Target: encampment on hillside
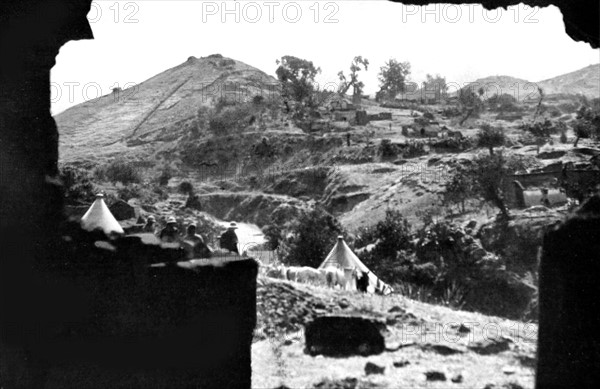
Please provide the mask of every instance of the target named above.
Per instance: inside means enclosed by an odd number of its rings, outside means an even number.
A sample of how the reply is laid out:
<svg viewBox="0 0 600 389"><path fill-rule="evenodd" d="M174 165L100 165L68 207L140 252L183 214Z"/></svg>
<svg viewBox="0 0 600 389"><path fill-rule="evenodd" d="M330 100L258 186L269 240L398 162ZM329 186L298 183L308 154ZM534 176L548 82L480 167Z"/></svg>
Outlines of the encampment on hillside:
<svg viewBox="0 0 600 389"><path fill-rule="evenodd" d="M113 233L124 234L124 231L105 203L103 194L98 194L95 200L81 219L81 225L85 230L92 231L96 229L102 229L106 235Z"/></svg>
<svg viewBox="0 0 600 389"><path fill-rule="evenodd" d="M330 267L334 267L341 270L350 269L355 269L361 272L368 274L369 282L368 292L372 293L377 290L382 291L386 290L391 292L391 288L377 277L352 251L345 242L342 236L339 236L337 241L333 248L319 267L319 269L324 269Z"/></svg>

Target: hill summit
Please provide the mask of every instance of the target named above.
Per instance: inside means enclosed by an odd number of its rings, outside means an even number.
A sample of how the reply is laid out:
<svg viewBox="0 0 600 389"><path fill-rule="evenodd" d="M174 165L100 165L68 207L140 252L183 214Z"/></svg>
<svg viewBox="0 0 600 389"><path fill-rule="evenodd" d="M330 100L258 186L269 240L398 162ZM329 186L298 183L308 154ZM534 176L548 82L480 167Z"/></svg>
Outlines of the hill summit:
<svg viewBox="0 0 600 389"><path fill-rule="evenodd" d="M185 134L202 106L213 106L222 98L238 101L250 101L255 95L274 96L278 94L278 81L260 70L239 61L215 54L201 58L190 57L183 63L165 71L139 84L124 90L116 89L111 93L75 106L55 116L56 121L61 134L59 149L61 160L67 162L91 158L104 159L126 152L144 156L155 152L157 148L178 140Z"/></svg>

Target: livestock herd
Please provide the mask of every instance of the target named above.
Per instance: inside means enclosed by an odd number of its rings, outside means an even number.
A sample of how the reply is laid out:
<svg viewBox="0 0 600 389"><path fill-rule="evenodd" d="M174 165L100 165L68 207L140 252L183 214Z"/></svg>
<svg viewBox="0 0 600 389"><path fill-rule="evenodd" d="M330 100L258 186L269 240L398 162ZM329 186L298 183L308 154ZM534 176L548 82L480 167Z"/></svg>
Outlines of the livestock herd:
<svg viewBox="0 0 600 389"><path fill-rule="evenodd" d="M322 269L317 269L306 266L301 267L278 265L264 265L260 264L261 274L267 277L314 285L315 286L326 287L334 289L371 291L380 294L386 295L393 292L392 288L386 284L378 280L374 285L369 279L369 273L363 273L359 270L355 269L348 273L338 268L333 267L329 267ZM362 280L364 283L364 288L360 287Z"/></svg>

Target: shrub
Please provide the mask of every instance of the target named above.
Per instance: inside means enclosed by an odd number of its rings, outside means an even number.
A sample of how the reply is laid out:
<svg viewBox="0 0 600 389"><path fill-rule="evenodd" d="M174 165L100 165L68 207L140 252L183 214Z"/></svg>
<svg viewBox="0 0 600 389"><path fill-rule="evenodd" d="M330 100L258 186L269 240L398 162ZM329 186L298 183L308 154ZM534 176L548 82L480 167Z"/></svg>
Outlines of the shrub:
<svg viewBox="0 0 600 389"><path fill-rule="evenodd" d="M465 137L460 139L452 138L443 139L436 142L431 146L436 149L456 151L463 151L468 149L473 146L472 142L470 138Z"/></svg>
<svg viewBox="0 0 600 389"><path fill-rule="evenodd" d="M335 243L338 235L344 234L344 230L338 220L323 209L317 206L309 212L302 214L291 227L292 237L285 240L285 249L286 255L282 258L282 262L289 265L296 265L318 267Z"/></svg>
<svg viewBox="0 0 600 389"><path fill-rule="evenodd" d="M158 182L160 186L167 186L169 181L172 177L172 169L167 164L162 170L158 178Z"/></svg>
<svg viewBox="0 0 600 389"><path fill-rule="evenodd" d="M560 142L564 144L568 142L567 134L566 133L566 129L565 131L561 131L560 138Z"/></svg>
<svg viewBox="0 0 600 389"><path fill-rule="evenodd" d="M379 153L380 153L382 157L386 158L391 157L396 157L398 153L398 151L395 145L391 143L391 139L382 139L379 148Z"/></svg>
<svg viewBox="0 0 600 389"><path fill-rule="evenodd" d="M425 113L424 111L423 118L424 118L431 121L432 120L436 119L435 118L433 114L434 113L432 113L428 111L426 111Z"/></svg>
<svg viewBox="0 0 600 389"><path fill-rule="evenodd" d="M465 204L466 200L473 196L473 184L470 176L468 170L459 165L459 166L450 179L445 185L445 190L443 194L443 201L447 204L460 204L463 214L465 211Z"/></svg>
<svg viewBox="0 0 600 389"><path fill-rule="evenodd" d="M258 105L260 105L264 103L264 96L260 95L255 95L252 100L253 104Z"/></svg>
<svg viewBox="0 0 600 389"><path fill-rule="evenodd" d="M561 111L556 108L552 108L549 112L550 116L554 118L560 117L562 115Z"/></svg>
<svg viewBox="0 0 600 389"><path fill-rule="evenodd" d="M459 108L455 107L447 107L442 110L442 115L449 118L454 117L460 116L462 112L461 111Z"/></svg>
<svg viewBox="0 0 600 389"><path fill-rule="evenodd" d="M91 202L95 197L97 190L91 180L89 171L72 165L65 165L60 167L59 172L59 176L64 186L66 203L68 204L81 203L79 202L87 203Z"/></svg>
<svg viewBox="0 0 600 389"><path fill-rule="evenodd" d="M506 157L500 154L494 155L481 155L476 157L468 171L468 173L472 180L474 191L485 200L492 203L499 208L503 216L508 216L508 210L505 203L503 190L504 188L504 182L508 176L519 170L523 170L526 168L524 158L515 156Z"/></svg>
<svg viewBox="0 0 600 389"><path fill-rule="evenodd" d="M506 141L506 137L504 133L504 129L500 127L493 127L488 124L483 124L477 135L477 143L479 147L486 147L489 151L490 155L493 155L493 148L496 147L503 146Z"/></svg>
<svg viewBox="0 0 600 389"><path fill-rule="evenodd" d="M193 194L194 190L193 184L192 184L188 181L184 181L179 184L179 191L183 194L189 195Z"/></svg>
<svg viewBox="0 0 600 389"><path fill-rule="evenodd" d="M416 125L420 127L429 125L429 121L427 118L423 117L418 117L413 120Z"/></svg>
<svg viewBox="0 0 600 389"><path fill-rule="evenodd" d="M251 120L253 111L252 110L250 104L242 103L240 104L228 105L221 109L217 109L209 114L208 123L208 128L214 135L219 136L226 135L232 132L238 132L246 128L249 124Z"/></svg>
<svg viewBox="0 0 600 389"><path fill-rule="evenodd" d="M402 258L406 257L411 246L410 240L411 236L411 227L409 223L398 210L386 209L385 218L373 226L360 228L356 233L356 238L353 245L357 248L364 247L370 244L375 244L375 246L370 252L362 254L360 257L367 267L384 279L392 280L400 275L403 270L401 266Z"/></svg>
<svg viewBox="0 0 600 389"><path fill-rule="evenodd" d="M133 184L129 185L123 186L117 189L117 197L124 201L127 201L132 198L140 198L142 193L140 186L137 184Z"/></svg>
<svg viewBox="0 0 600 389"><path fill-rule="evenodd" d="M424 143L418 142L410 142L407 146L403 151L403 157L406 158L411 158L416 157L427 154Z"/></svg>
<svg viewBox="0 0 600 389"><path fill-rule="evenodd" d="M575 102L565 102L557 105L557 108L565 114L569 114L576 113L578 108L578 104Z"/></svg>
<svg viewBox="0 0 600 389"><path fill-rule="evenodd" d="M409 267L410 271L407 275L408 279L406 280L412 282L422 285L434 285L439 273L439 269L432 263L421 263Z"/></svg>
<svg viewBox="0 0 600 389"><path fill-rule="evenodd" d="M96 175L98 178L112 182L120 182L125 185L133 183L137 183L141 182L141 176L139 170L133 166L133 164L124 160L114 160L114 161L106 165L97 168Z"/></svg>
<svg viewBox="0 0 600 389"><path fill-rule="evenodd" d="M132 198L136 198L140 200L141 203L148 204L153 204L159 201L166 200L168 197L168 193L160 187L146 184L127 184L129 185L118 186L116 194L119 199L126 201Z"/></svg>
<svg viewBox="0 0 600 389"><path fill-rule="evenodd" d="M550 138L551 135L556 134L566 129L566 125L562 122L553 122L547 119L543 122L525 123L518 127L524 131L530 132L533 136L543 138Z"/></svg>
<svg viewBox="0 0 600 389"><path fill-rule="evenodd" d="M282 231L278 226L274 225L267 225L262 228L262 230L266 240L267 246L269 250L277 250L279 246L280 241L282 238Z"/></svg>
<svg viewBox="0 0 600 389"><path fill-rule="evenodd" d="M532 145L536 145L537 141L536 137L532 134L528 132L524 134L522 134L518 137L518 141L522 144L527 146Z"/></svg>

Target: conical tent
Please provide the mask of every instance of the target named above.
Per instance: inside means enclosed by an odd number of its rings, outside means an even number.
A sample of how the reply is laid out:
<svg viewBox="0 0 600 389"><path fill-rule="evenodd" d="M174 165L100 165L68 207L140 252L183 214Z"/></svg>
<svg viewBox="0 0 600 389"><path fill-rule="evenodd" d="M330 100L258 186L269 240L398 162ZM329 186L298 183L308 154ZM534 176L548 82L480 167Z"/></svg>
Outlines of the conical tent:
<svg viewBox="0 0 600 389"><path fill-rule="evenodd" d="M356 269L364 273L368 273L369 279L369 285L374 288L378 286L381 290L386 284L382 281L369 269L360 260L347 245L342 236L338 236L338 240L333 248L319 267L319 269L324 269L328 267L334 267L342 270L350 268Z"/></svg>
<svg viewBox="0 0 600 389"><path fill-rule="evenodd" d="M103 194L98 194L94 202L81 219L81 225L85 230L92 231L99 228L103 230L105 234L116 233L124 234L124 230L123 229L107 207L103 199Z"/></svg>

